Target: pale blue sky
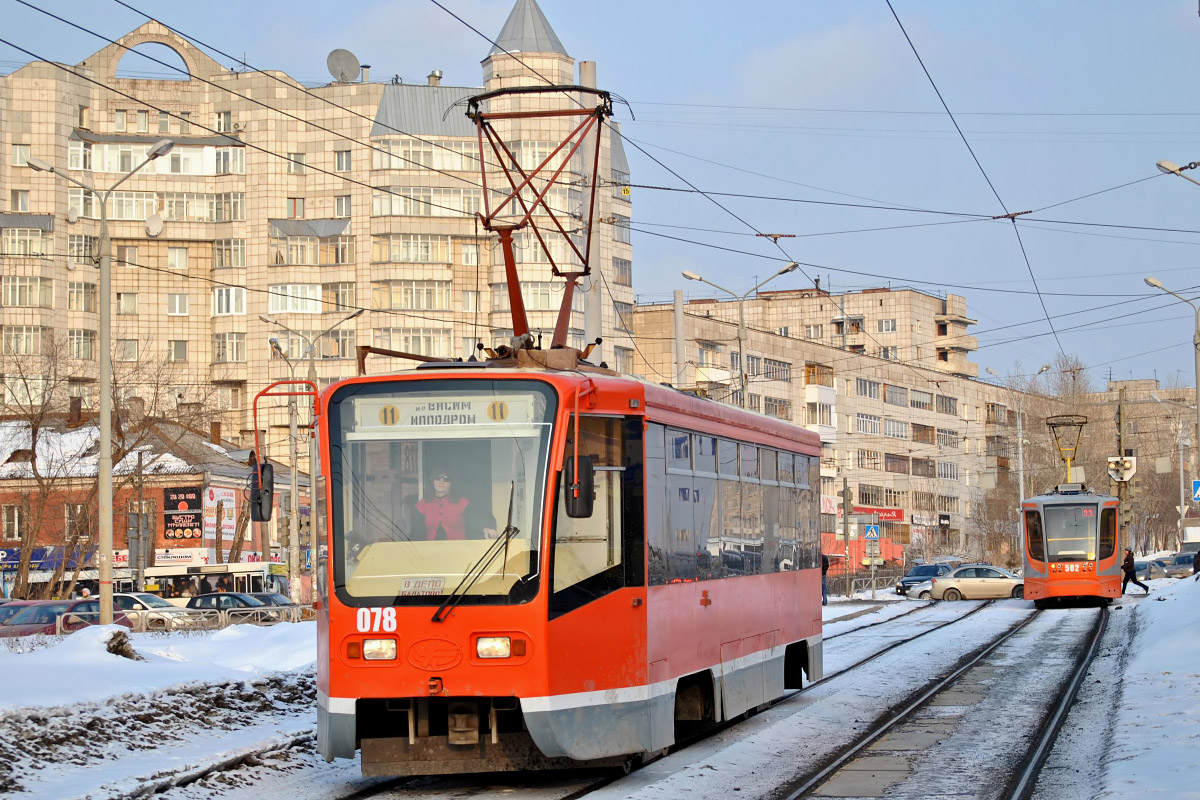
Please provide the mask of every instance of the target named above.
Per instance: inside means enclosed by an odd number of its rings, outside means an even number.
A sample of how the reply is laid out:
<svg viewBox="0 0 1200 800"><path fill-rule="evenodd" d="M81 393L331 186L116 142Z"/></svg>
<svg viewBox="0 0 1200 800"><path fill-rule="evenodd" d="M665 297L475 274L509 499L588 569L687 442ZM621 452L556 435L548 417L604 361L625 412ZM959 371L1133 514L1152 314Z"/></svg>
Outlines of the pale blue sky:
<svg viewBox="0 0 1200 800"><path fill-rule="evenodd" d="M1200 60L1197 1L1083 2L1023 0L1001 3L893 0L894 7L1009 212L1034 210L1145 178L1142 183L1034 213L1019 225L1028 256L1064 351L1082 360L1099 386L1108 375L1193 384L1192 309L1143 285L1148 273L1189 298L1200 296L1200 187L1156 171L1156 160L1200 161L1200 114L1192 97ZM705 190L988 215L1005 213L953 128L884 0L746 3L540 0L540 5L572 57L597 61L600 85L631 101L637 120L620 108L623 132L688 180ZM860 229L946 222L958 218L921 213L723 197L720 202L759 231L797 235L780 241L789 255L832 290L888 285L965 294L981 345L973 360L1002 374L1054 360L1057 350L1010 222L981 221L867 232ZM128 0L130 4L255 66L280 69L306 82L326 79L325 54L336 47L350 48L380 81L397 74L420 83L432 68L443 69L445 84L477 86L489 44L427 0L349 3ZM783 255L738 220L702 198L635 188L635 288L641 300L666 300L674 288L703 289L678 277L687 268L740 292L783 264ZM10 0L0 0L3 37L49 58L74 64L103 44ZM39 5L115 39L143 20L110 0L47 0ZM490 36L499 32L512 0L443 0L446 6ZM680 181L630 146L635 184L680 187ZM8 72L29 57L0 45L0 71ZM798 272L772 283L772 289L811 285Z"/></svg>

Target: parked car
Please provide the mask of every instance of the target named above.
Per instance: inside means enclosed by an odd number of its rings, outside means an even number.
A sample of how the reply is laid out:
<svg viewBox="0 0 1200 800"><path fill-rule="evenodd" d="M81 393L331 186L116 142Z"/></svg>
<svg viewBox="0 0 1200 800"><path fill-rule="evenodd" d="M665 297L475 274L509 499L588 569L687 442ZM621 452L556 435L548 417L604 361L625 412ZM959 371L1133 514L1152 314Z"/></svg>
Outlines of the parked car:
<svg viewBox="0 0 1200 800"><path fill-rule="evenodd" d="M943 576L932 579L931 598L937 600L942 600L1016 598L1024 598L1023 579L1008 571L996 566L984 564L971 564L958 567Z"/></svg>
<svg viewBox="0 0 1200 800"><path fill-rule="evenodd" d="M282 615L260 600L246 593L234 592L216 592L194 596L188 601L187 608L205 611L230 611L233 622L277 622L282 619Z"/></svg>
<svg viewBox="0 0 1200 800"><path fill-rule="evenodd" d="M896 594L907 595L910 586L928 581L933 578L946 574L951 570L951 566L944 564L920 564L914 566L902 577L898 581L895 588Z"/></svg>
<svg viewBox="0 0 1200 800"><path fill-rule="evenodd" d="M1167 576L1177 578L1191 576L1192 572L1194 553L1178 553L1169 560L1167 564Z"/></svg>
<svg viewBox="0 0 1200 800"><path fill-rule="evenodd" d="M194 618L190 612L174 605L155 594L144 593L114 593L113 597L114 609L119 609L141 629L148 630L176 630L188 627Z"/></svg>
<svg viewBox="0 0 1200 800"><path fill-rule="evenodd" d="M249 595L259 600L264 604L270 606L290 607L298 605L281 593L273 592L254 592Z"/></svg>
<svg viewBox="0 0 1200 800"><path fill-rule="evenodd" d="M32 604L37 601L17 600L6 600L0 607L0 624L2 624L14 615L24 607Z"/></svg>
<svg viewBox="0 0 1200 800"><path fill-rule="evenodd" d="M1151 580L1157 578L1167 577L1167 572L1161 561L1155 560L1141 560L1135 561L1136 575L1138 580Z"/></svg>
<svg viewBox="0 0 1200 800"><path fill-rule="evenodd" d="M58 619L63 618L62 632L72 632L99 623L99 601L94 598L71 600L48 600L32 602L22 608L0 626L0 638L37 634L54 635L58 633ZM114 612L113 623L132 628L132 623L124 613Z"/></svg>
<svg viewBox="0 0 1200 800"><path fill-rule="evenodd" d="M907 587L906 598L911 599L927 600L931 599L932 587L932 580L930 579Z"/></svg>

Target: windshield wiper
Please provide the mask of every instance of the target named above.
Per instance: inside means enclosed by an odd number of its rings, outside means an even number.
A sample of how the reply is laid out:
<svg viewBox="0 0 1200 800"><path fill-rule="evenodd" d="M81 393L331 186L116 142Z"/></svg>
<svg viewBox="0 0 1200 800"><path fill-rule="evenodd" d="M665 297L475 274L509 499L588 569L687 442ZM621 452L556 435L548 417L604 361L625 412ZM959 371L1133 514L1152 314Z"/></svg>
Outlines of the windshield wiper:
<svg viewBox="0 0 1200 800"><path fill-rule="evenodd" d="M444 621L465 595L484 573L500 553L504 554L504 570L507 566L508 548L509 540L520 531L512 523L513 503L515 492L515 481L510 486L510 498L508 506L506 527L500 535L485 551L472 567L467 570L459 583L438 608L432 618L432 622L439 623Z"/></svg>

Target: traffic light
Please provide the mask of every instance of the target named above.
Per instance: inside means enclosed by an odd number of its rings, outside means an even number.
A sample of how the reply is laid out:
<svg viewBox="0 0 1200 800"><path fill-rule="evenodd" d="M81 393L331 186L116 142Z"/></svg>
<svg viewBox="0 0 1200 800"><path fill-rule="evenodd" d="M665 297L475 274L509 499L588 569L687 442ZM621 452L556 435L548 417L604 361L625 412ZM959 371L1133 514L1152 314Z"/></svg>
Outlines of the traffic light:
<svg viewBox="0 0 1200 800"><path fill-rule="evenodd" d="M1119 482L1126 482L1132 479L1136 472L1136 457L1131 456L1108 457L1107 462L1108 473L1113 480Z"/></svg>

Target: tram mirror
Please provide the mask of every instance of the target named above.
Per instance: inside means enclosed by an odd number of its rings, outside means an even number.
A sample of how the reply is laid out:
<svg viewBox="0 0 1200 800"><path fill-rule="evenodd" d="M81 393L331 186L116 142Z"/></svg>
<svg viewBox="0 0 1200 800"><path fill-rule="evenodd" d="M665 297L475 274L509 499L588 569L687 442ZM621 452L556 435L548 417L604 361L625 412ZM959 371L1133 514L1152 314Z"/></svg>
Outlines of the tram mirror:
<svg viewBox="0 0 1200 800"><path fill-rule="evenodd" d="M273 491L274 483L272 466L269 462L252 466L251 473L250 501L251 505L251 520L257 522L265 522L271 519L273 508Z"/></svg>
<svg viewBox="0 0 1200 800"><path fill-rule="evenodd" d="M564 465L564 477L565 505L568 516L572 518L588 518L592 516L595 496L595 474L593 461L591 455L581 455L577 457L568 456ZM576 475L576 463L579 467Z"/></svg>

